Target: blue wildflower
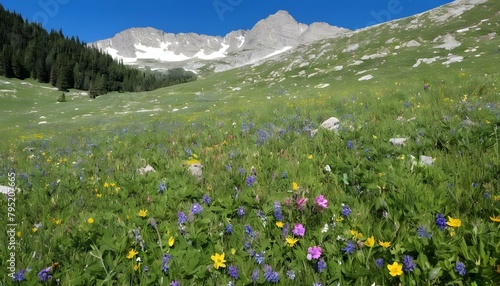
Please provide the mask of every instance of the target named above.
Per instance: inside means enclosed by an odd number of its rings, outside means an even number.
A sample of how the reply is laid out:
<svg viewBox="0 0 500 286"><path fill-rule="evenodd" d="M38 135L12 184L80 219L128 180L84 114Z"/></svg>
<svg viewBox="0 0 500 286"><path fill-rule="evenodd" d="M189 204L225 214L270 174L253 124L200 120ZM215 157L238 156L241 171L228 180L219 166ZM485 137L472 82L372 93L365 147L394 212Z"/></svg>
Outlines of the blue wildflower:
<svg viewBox="0 0 500 286"><path fill-rule="evenodd" d="M26 271L25 269L21 269L15 273L13 279L14 282L19 282L23 281L25 277Z"/></svg>
<svg viewBox="0 0 500 286"><path fill-rule="evenodd" d="M44 269L43 269L37 274L40 280L40 282L45 282L53 277L50 274L51 267L50 266Z"/></svg>
<svg viewBox="0 0 500 286"><path fill-rule="evenodd" d="M342 216L346 217L349 216L352 211L349 206L345 205L342 205L342 212L341 210Z"/></svg>
<svg viewBox="0 0 500 286"><path fill-rule="evenodd" d="M178 214L178 223L181 225L185 223L187 219L187 218L184 212L179 211Z"/></svg>
<svg viewBox="0 0 500 286"><path fill-rule="evenodd" d="M381 258L377 258L379 259L376 259L375 263L378 268L381 268L384 264L384 260Z"/></svg>
<svg viewBox="0 0 500 286"><path fill-rule="evenodd" d="M226 226L226 230L225 228L226 233L231 234L232 234L232 230L233 232L232 228L232 224L229 224Z"/></svg>
<svg viewBox="0 0 500 286"><path fill-rule="evenodd" d="M446 225L446 220L442 214L438 214L437 216L436 214L436 218L435 222L437 226L438 226L440 230L444 230L446 228L447 224Z"/></svg>
<svg viewBox="0 0 500 286"><path fill-rule="evenodd" d="M208 195L204 195L202 200L203 200L204 203L208 205L211 203L211 199Z"/></svg>
<svg viewBox="0 0 500 286"><path fill-rule="evenodd" d="M175 281L173 281L168 285L173 286L180 286L180 283L179 282L174 280Z"/></svg>
<svg viewBox="0 0 500 286"><path fill-rule="evenodd" d="M327 265L325 261L322 259L321 258L318 262L317 266L318 272L322 272L326 269Z"/></svg>
<svg viewBox="0 0 500 286"><path fill-rule="evenodd" d="M264 276L267 282L275 283L279 282L279 275L278 273L273 271L271 267L272 266L266 265L264 267Z"/></svg>
<svg viewBox="0 0 500 286"><path fill-rule="evenodd" d="M354 144L353 144L352 140L349 140L347 143L347 148L349 149L353 149L354 148Z"/></svg>
<svg viewBox="0 0 500 286"><path fill-rule="evenodd" d="M284 217L283 217L279 201L278 201L274 203L274 218L278 221L283 221L284 219Z"/></svg>
<svg viewBox="0 0 500 286"><path fill-rule="evenodd" d="M260 272L259 269L255 269L252 273L252 274L251 278L253 282L256 282L258 280Z"/></svg>
<svg viewBox="0 0 500 286"><path fill-rule="evenodd" d="M292 270L288 270L286 274L287 274L290 280L294 280L295 278L295 272Z"/></svg>
<svg viewBox="0 0 500 286"><path fill-rule="evenodd" d="M417 235L421 238L426 238L430 239L432 237L432 233L428 232L427 228L423 226L419 226L417 229Z"/></svg>
<svg viewBox="0 0 500 286"><path fill-rule="evenodd" d="M149 271L149 267L148 266L144 266L143 270L144 272L148 272Z"/></svg>
<svg viewBox="0 0 500 286"><path fill-rule="evenodd" d="M282 175L282 179L286 179L287 177L287 172L283 172Z"/></svg>
<svg viewBox="0 0 500 286"><path fill-rule="evenodd" d="M261 265L264 262L265 258L265 253L264 251L259 254L260 253L256 253L254 257L257 264Z"/></svg>
<svg viewBox="0 0 500 286"><path fill-rule="evenodd" d="M240 218L244 216L245 215L245 211L243 206L240 206L237 211L237 213Z"/></svg>
<svg viewBox="0 0 500 286"><path fill-rule="evenodd" d="M230 276L236 280L237 280L239 275L239 271L237 267L238 266L228 266L228 272Z"/></svg>
<svg viewBox="0 0 500 286"><path fill-rule="evenodd" d="M169 269L167 265L171 257L172 256L168 254L164 254L162 264L162 271L166 274L167 274Z"/></svg>
<svg viewBox="0 0 500 286"><path fill-rule="evenodd" d="M162 181L159 185L159 193L163 193L165 191L166 187L165 183L163 182Z"/></svg>
<svg viewBox="0 0 500 286"><path fill-rule="evenodd" d="M459 262L456 263L455 272L457 272L459 275L464 276L466 273L466 268L464 264L465 263Z"/></svg>
<svg viewBox="0 0 500 286"><path fill-rule="evenodd" d="M356 245L353 241L349 240L347 243L347 245L343 248L342 249L346 254L350 254L354 253L356 249Z"/></svg>
<svg viewBox="0 0 500 286"><path fill-rule="evenodd" d="M252 175L248 177L247 180L247 186L250 187L256 182L256 177L253 175Z"/></svg>
<svg viewBox="0 0 500 286"><path fill-rule="evenodd" d="M201 213L202 211L202 206L198 203L197 202L195 203L191 206L191 209L190 209L192 213L196 215L197 214Z"/></svg>
<svg viewBox="0 0 500 286"><path fill-rule="evenodd" d="M407 255L406 254L403 258L404 271L407 272L409 272L414 270L416 266L416 264L411 256Z"/></svg>
<svg viewBox="0 0 500 286"><path fill-rule="evenodd" d="M248 225L246 225L244 226L245 230L245 233L249 235L249 236L253 238L254 237L254 233L252 227Z"/></svg>

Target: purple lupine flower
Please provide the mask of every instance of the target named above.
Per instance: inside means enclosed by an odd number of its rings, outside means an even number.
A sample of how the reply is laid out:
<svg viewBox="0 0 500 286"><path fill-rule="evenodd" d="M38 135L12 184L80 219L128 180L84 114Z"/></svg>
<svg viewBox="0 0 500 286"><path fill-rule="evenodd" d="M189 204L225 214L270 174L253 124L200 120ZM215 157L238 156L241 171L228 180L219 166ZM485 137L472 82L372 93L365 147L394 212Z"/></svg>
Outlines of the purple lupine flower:
<svg viewBox="0 0 500 286"><path fill-rule="evenodd" d="M203 200L204 203L208 205L211 203L211 199L208 195L204 195L202 200Z"/></svg>
<svg viewBox="0 0 500 286"><path fill-rule="evenodd" d="M342 205L342 212L341 210L342 216L346 217L349 216L352 211L348 205Z"/></svg>
<svg viewBox="0 0 500 286"><path fill-rule="evenodd" d="M178 214L178 223L181 225L185 223L187 219L187 218L184 212L179 211Z"/></svg>
<svg viewBox="0 0 500 286"><path fill-rule="evenodd" d="M282 174L282 179L286 179L287 177L287 172L284 171Z"/></svg>
<svg viewBox="0 0 500 286"><path fill-rule="evenodd" d="M232 224L228 224L225 229L225 232L229 234L232 234L232 230L233 232L232 228Z"/></svg>
<svg viewBox="0 0 500 286"><path fill-rule="evenodd" d="M244 216L245 215L245 211L243 206L240 206L237 211L237 213L240 218Z"/></svg>
<svg viewBox="0 0 500 286"><path fill-rule="evenodd" d="M43 269L37 274L40 280L40 282L45 282L53 277L50 274L51 267L50 266L44 269Z"/></svg>
<svg viewBox="0 0 500 286"><path fill-rule="evenodd" d="M414 270L416 266L416 264L411 256L407 255L406 254L403 258L404 271L406 272L410 272Z"/></svg>
<svg viewBox="0 0 500 286"><path fill-rule="evenodd" d="M342 251L343 251L347 254L352 254L354 253L356 249L356 245L353 241L349 240L347 243L347 244L343 249L342 247Z"/></svg>
<svg viewBox="0 0 500 286"><path fill-rule="evenodd" d="M173 286L180 286L180 282L179 282L175 280L174 281L170 281L172 282L168 285Z"/></svg>
<svg viewBox="0 0 500 286"><path fill-rule="evenodd" d="M239 275L239 271L237 267L238 266L234 266L230 265L232 266L228 266L228 272L230 276L236 280L237 280Z"/></svg>
<svg viewBox="0 0 500 286"><path fill-rule="evenodd" d="M459 262L456 263L455 272L457 272L459 275L464 276L466 273L466 268L464 264L465 263Z"/></svg>
<svg viewBox="0 0 500 286"><path fill-rule="evenodd" d="M347 148L349 149L353 149L354 148L354 144L353 144L352 140L349 140L347 143Z"/></svg>
<svg viewBox="0 0 500 286"><path fill-rule="evenodd" d="M149 271L149 267L147 265L145 266L144 266L143 270L144 272L148 272Z"/></svg>
<svg viewBox="0 0 500 286"><path fill-rule="evenodd" d="M257 253L256 253L254 257L257 264L261 265L264 262L265 258L265 251L264 251L260 253L261 254Z"/></svg>
<svg viewBox="0 0 500 286"><path fill-rule="evenodd" d="M267 282L275 283L279 282L279 275L278 273L273 271L271 266L267 265L264 265L264 276Z"/></svg>
<svg viewBox="0 0 500 286"><path fill-rule="evenodd" d="M203 209L201 205L197 202L192 205L190 211L191 209L191 213L195 215L201 213Z"/></svg>
<svg viewBox="0 0 500 286"><path fill-rule="evenodd" d="M436 218L435 222L437 226L438 226L440 230L444 230L446 228L447 224L446 225L446 220L442 214L438 214L437 216L436 214Z"/></svg>
<svg viewBox="0 0 500 286"><path fill-rule="evenodd" d="M169 269L167 265L169 261L172 256L168 254L164 254L162 262L162 271L166 274L167 274Z"/></svg>
<svg viewBox="0 0 500 286"><path fill-rule="evenodd" d="M381 268L384 264L384 260L381 258L377 258L379 259L376 259L375 263L378 268Z"/></svg>
<svg viewBox="0 0 500 286"><path fill-rule="evenodd" d="M321 258L318 262L317 266L318 272L323 272L326 268L327 267L326 262L322 259Z"/></svg>
<svg viewBox="0 0 500 286"><path fill-rule="evenodd" d="M13 281L15 282L19 282L23 281L25 277L26 271L25 269L21 269L15 273L13 277Z"/></svg>
<svg viewBox="0 0 500 286"><path fill-rule="evenodd" d="M249 235L250 237L254 238L255 235L253 230L251 226L247 225L244 226L245 230L245 233Z"/></svg>
<svg viewBox="0 0 500 286"><path fill-rule="evenodd" d="M155 219L152 217L150 218L150 222L151 228L152 226L155 230L157 228L157 224Z"/></svg>
<svg viewBox="0 0 500 286"><path fill-rule="evenodd" d="M294 280L295 278L295 272L292 270L288 270L286 274L287 274L290 280Z"/></svg>
<svg viewBox="0 0 500 286"><path fill-rule="evenodd" d="M432 237L432 233L428 232L427 228L423 226L419 226L417 229L417 235L421 238L426 238L430 239Z"/></svg>
<svg viewBox="0 0 500 286"><path fill-rule="evenodd" d="M260 269L255 269L252 273L252 274L251 278L253 282L256 282L258 280L260 271L258 270Z"/></svg>
<svg viewBox="0 0 500 286"><path fill-rule="evenodd" d="M287 223L285 223L282 229L282 235L283 237L287 237L289 233L289 224Z"/></svg>
<svg viewBox="0 0 500 286"><path fill-rule="evenodd" d="M278 221L283 221L284 219L284 217L283 217L279 201L278 201L274 203L274 218Z"/></svg>
<svg viewBox="0 0 500 286"><path fill-rule="evenodd" d="M256 178L255 175L252 175L248 177L247 180L247 186L250 187L256 182Z"/></svg>
<svg viewBox="0 0 500 286"><path fill-rule="evenodd" d="M164 182L161 182L159 185L159 190L157 190L161 193L163 193L165 191L166 187Z"/></svg>

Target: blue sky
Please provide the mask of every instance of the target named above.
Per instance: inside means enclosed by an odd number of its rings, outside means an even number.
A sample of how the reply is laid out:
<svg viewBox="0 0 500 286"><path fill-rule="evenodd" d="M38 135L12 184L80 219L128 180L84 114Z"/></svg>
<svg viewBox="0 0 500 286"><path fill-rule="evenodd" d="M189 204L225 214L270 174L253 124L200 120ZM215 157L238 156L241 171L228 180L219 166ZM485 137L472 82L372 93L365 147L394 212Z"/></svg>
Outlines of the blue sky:
<svg viewBox="0 0 500 286"><path fill-rule="evenodd" d="M62 29L66 36L78 36L82 41L89 42L112 37L119 32L132 27L153 27L170 33L193 32L200 34L225 36L231 30L250 29L260 20L280 10L286 10L299 22L307 24L314 22L326 22L332 25L351 29L355 29L416 14L450 2L451 0L296 0L144 0L138 1L126 0L1 0L1 4L8 10L15 11L31 21L41 22L47 30L53 29L57 30Z"/></svg>

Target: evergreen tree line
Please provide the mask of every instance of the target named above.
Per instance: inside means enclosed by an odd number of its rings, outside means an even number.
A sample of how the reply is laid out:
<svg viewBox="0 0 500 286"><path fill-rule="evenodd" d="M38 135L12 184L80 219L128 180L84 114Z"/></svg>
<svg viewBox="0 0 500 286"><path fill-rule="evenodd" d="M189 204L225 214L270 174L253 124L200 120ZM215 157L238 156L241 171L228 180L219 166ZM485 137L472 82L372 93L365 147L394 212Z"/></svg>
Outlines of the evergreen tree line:
<svg viewBox="0 0 500 286"><path fill-rule="evenodd" d="M66 38L61 31L52 30L48 32L38 23L30 23L22 18L19 14L8 11L0 4L0 75L7 77L20 79L33 78L40 82L49 83L61 90L72 88L90 91L91 98L112 91L128 91L132 92L153 90L158 88L195 80L195 74L179 69L175 69L164 73L140 70L125 66L121 61L114 61L112 57L96 48L88 46L77 37Z"/></svg>

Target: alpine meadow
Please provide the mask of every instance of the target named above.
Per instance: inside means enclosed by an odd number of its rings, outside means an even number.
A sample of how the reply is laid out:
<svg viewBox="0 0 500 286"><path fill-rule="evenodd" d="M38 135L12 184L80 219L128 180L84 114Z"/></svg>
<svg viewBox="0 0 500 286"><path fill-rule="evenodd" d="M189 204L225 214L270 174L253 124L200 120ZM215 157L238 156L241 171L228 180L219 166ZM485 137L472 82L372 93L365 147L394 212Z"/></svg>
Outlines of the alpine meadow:
<svg viewBox="0 0 500 286"><path fill-rule="evenodd" d="M71 57L53 57L63 79L58 80L49 67L42 68L42 77L37 76L37 64L20 79L15 70L0 79L0 220L4 229L0 235L0 285L373 285L500 285L500 0L458 0L413 16L352 31L327 28L336 36L284 45L278 52L245 48L241 55L236 42L232 58L204 58L194 64L190 60L167 63L142 58L129 67L124 59L111 59L112 41L85 45L77 39L68 48L82 58L102 59L106 67L79 64L80 84L66 75L80 59ZM2 63L7 62L5 54L21 63L15 49L3 47ZM279 12L270 19L290 21L290 14ZM46 32L49 39L62 42L63 34ZM111 69L115 71L116 79L111 81Z"/></svg>

